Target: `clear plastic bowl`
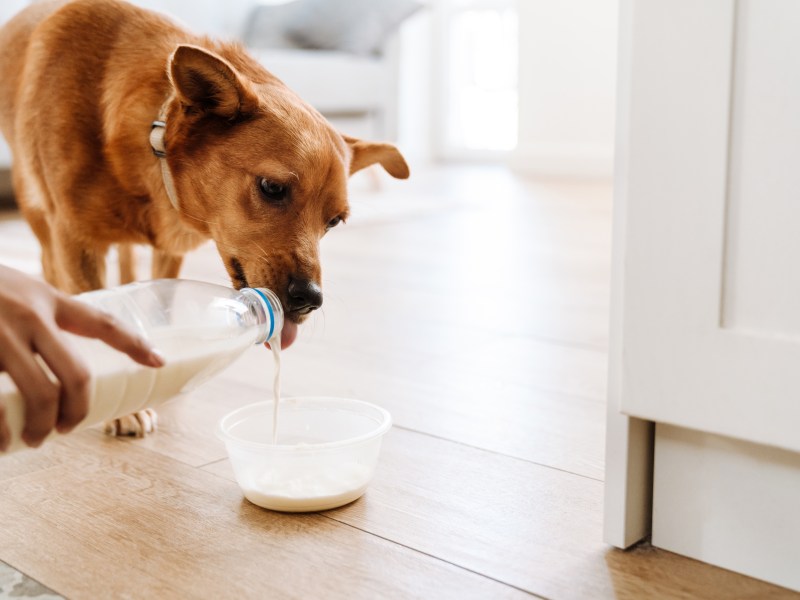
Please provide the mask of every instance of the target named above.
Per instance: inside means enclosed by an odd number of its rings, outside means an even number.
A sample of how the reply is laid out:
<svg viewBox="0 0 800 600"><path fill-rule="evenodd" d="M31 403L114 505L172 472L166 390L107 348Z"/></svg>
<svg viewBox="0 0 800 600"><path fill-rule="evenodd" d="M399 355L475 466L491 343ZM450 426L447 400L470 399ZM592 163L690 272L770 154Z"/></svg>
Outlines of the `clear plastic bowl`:
<svg viewBox="0 0 800 600"><path fill-rule="evenodd" d="M218 435L224 442L238 482L246 498L256 505L273 510L288 512L307 512L331 509L351 502L362 496L374 473L383 436L391 427L391 418L387 410L360 400L328 397L298 397L281 399L279 406L277 444L272 444L273 401L252 404L231 412L220 421Z"/></svg>

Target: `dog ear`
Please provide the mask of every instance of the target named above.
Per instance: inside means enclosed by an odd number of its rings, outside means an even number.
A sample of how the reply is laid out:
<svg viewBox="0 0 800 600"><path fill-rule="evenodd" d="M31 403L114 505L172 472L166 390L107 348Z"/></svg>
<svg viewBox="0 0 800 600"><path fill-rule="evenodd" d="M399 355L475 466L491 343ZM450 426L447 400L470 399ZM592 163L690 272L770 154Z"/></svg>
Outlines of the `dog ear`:
<svg viewBox="0 0 800 600"><path fill-rule="evenodd" d="M368 142L347 136L343 136L351 151L350 175L372 164L379 163L392 176L399 179L405 179L409 177L410 171L405 159L395 146L385 143Z"/></svg>
<svg viewBox="0 0 800 600"><path fill-rule="evenodd" d="M217 115L224 118L233 119L243 113L250 112L256 108L258 103L257 97L228 61L210 51L193 45L179 45L170 58L169 70L170 78L179 99L183 104L194 109Z"/></svg>

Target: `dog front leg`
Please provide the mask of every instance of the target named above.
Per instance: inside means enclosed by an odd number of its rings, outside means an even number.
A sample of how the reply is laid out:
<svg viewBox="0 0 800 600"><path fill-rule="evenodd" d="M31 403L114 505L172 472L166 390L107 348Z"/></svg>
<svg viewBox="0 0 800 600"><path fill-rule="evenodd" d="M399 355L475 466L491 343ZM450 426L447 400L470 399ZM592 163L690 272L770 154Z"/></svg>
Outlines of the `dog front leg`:
<svg viewBox="0 0 800 600"><path fill-rule="evenodd" d="M26 171L22 166L23 160L13 162L12 169L12 181L16 201L23 215L40 243L42 268L44 279L54 287L60 287L57 266L54 261L53 252L53 245L50 224L48 220L48 213L45 207L46 203L42 193L36 194L38 187L35 180L26 178Z"/></svg>
<svg viewBox="0 0 800 600"><path fill-rule="evenodd" d="M105 257L108 247L88 247L85 241L77 238L70 232L66 226L58 226L52 232L52 257L57 270L58 287L67 293L76 294L103 288L105 284Z"/></svg>
<svg viewBox="0 0 800 600"><path fill-rule="evenodd" d="M126 284L136 281L135 250L133 244L118 244L119 274L120 284Z"/></svg>
<svg viewBox="0 0 800 600"><path fill-rule="evenodd" d="M154 248L152 258L151 273L153 279L166 278L177 278L180 272L183 260L183 256L170 254Z"/></svg>

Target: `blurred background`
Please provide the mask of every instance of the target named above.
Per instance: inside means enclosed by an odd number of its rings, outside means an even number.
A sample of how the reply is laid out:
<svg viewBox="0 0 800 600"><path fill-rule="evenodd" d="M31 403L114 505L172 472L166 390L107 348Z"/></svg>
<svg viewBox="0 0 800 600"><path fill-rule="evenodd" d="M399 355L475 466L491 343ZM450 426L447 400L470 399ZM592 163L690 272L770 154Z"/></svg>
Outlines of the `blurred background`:
<svg viewBox="0 0 800 600"><path fill-rule="evenodd" d="M333 0L134 0L136 4L167 13L197 32L241 42L269 69L334 122L343 132L360 137L396 141L413 166L451 162L487 163L506 166L527 177L611 178L613 163L617 0ZM0 5L0 21L6 21L30 0L4 0ZM7 170L10 160L6 144L0 144L0 168ZM0 175L0 187L8 190L7 172Z"/></svg>

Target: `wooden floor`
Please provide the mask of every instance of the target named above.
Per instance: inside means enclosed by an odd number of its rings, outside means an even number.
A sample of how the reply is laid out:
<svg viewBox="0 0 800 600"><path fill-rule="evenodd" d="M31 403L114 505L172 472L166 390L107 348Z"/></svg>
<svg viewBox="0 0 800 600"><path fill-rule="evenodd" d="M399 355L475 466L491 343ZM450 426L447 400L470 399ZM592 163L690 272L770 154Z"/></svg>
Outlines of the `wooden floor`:
<svg viewBox="0 0 800 600"><path fill-rule="evenodd" d="M255 347L215 381L162 409L159 434L140 441L106 439L96 429L69 436L43 449L0 459L0 559L68 598L653 598L792 598L785 590L643 545L627 553L609 548L601 540L606 365L607 361L611 190L606 184L529 183L501 169L454 167L418 172L410 182L385 181L381 192L370 191L368 178L354 182L352 221L323 240L325 307L301 332L299 342L283 357L285 395L345 395L376 403L391 411L395 424L385 441L376 478L364 498L346 507L315 515L284 515L260 509L244 501L213 429L218 419L232 408L270 397L273 367L267 351ZM13 214L0 222L0 262L38 273L38 249L26 226ZM192 254L183 276L227 282L213 246Z"/></svg>

